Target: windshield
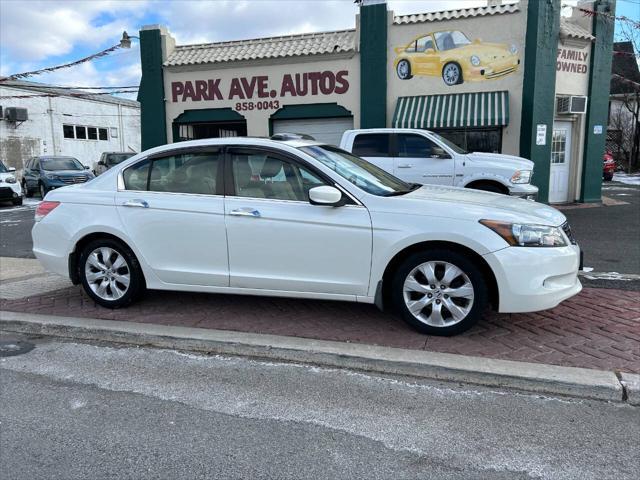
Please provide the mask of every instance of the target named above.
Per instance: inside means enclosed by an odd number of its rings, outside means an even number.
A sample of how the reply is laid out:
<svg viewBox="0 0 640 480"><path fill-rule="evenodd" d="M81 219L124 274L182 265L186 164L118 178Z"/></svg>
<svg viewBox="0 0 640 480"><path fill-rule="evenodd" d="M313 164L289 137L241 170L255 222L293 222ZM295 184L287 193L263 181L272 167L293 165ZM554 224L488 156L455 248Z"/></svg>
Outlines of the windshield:
<svg viewBox="0 0 640 480"><path fill-rule="evenodd" d="M5 166L3 162L0 162L0 173L7 173L8 171L7 167Z"/></svg>
<svg viewBox="0 0 640 480"><path fill-rule="evenodd" d="M446 32L439 32L435 33L436 44L437 44L439 50L444 51L453 49L467 45L471 43L469 39L465 35L465 34L459 31L450 31Z"/></svg>
<svg viewBox="0 0 640 480"><path fill-rule="evenodd" d="M110 165L116 165L129 158L135 155L135 153L123 153L121 154L108 154L107 157L107 164Z"/></svg>
<svg viewBox="0 0 640 480"><path fill-rule="evenodd" d="M336 147L325 145L315 145L313 146L300 147L301 151L308 154L334 171L359 188L371 194L379 196L389 196L398 195L410 192L419 186L406 183L367 161L351 154Z"/></svg>
<svg viewBox="0 0 640 480"><path fill-rule="evenodd" d="M84 170L83 165L79 161L74 158L70 157L61 157L57 158L45 158L41 159L40 163L43 170L51 171L62 170Z"/></svg>
<svg viewBox="0 0 640 480"><path fill-rule="evenodd" d="M434 132L430 132L432 136L433 136L443 143L448 147L458 154L468 154L469 152L462 148L457 145L451 141Z"/></svg>

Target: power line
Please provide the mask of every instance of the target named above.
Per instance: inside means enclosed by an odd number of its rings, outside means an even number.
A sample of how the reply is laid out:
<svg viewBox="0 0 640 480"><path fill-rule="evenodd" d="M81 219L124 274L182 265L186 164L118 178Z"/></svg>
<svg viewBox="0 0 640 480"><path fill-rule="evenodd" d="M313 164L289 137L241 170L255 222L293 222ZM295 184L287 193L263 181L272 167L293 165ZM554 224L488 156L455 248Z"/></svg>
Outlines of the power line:
<svg viewBox="0 0 640 480"><path fill-rule="evenodd" d="M0 99L24 99L28 98L45 97L62 97L85 98L91 99L93 97L101 95L109 95L119 93L137 93L137 86L135 90L117 90L104 92L82 93L75 93L71 92L63 94L47 93L16 95L0 96Z"/></svg>

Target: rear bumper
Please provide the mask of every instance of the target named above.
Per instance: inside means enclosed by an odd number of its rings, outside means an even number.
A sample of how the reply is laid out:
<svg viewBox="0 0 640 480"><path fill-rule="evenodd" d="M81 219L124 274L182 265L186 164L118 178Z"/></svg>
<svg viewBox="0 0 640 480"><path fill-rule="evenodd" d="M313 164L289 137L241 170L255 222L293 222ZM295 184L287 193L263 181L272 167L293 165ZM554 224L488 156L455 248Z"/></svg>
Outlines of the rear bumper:
<svg viewBox="0 0 640 480"><path fill-rule="evenodd" d="M510 247L485 255L485 259L493 270L499 288L499 312L506 313L531 312L553 308L563 301L577 294L583 289L578 277L578 271L580 263L580 249L576 244L565 247L555 248L542 248Z"/></svg>

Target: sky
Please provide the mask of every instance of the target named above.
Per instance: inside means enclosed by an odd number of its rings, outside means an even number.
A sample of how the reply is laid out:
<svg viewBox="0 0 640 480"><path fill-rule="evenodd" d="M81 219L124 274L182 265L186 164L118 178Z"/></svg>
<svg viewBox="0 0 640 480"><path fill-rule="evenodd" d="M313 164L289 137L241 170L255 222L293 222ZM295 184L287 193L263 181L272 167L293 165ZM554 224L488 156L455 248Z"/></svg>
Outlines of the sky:
<svg viewBox="0 0 640 480"><path fill-rule="evenodd" d="M0 0L0 75L8 75L66 63L92 54L117 44L124 30L135 36L142 25L165 24L179 44L200 43L350 28L354 28L357 6L351 0L93 0ZM121 49L106 57L74 67L47 74L30 77L29 80L59 85L88 87L93 86L120 86L139 85L140 74L138 42L134 40L131 49ZM398 14L406 14L485 5L487 0L387 0L388 8ZM640 20L640 0L618 0L617 14ZM578 0L566 0L562 3L574 3Z"/></svg>

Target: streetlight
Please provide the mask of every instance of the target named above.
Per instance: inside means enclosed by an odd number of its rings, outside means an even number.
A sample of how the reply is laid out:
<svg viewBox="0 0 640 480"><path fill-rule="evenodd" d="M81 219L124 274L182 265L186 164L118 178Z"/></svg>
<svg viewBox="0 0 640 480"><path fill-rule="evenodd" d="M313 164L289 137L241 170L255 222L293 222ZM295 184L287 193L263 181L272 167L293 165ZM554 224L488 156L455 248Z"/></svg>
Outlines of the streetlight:
<svg viewBox="0 0 640 480"><path fill-rule="evenodd" d="M131 48L131 39L136 39L140 40L141 39L137 36L129 36L125 30L120 41L120 47L123 48Z"/></svg>

